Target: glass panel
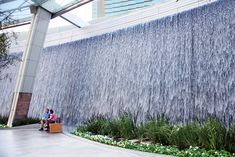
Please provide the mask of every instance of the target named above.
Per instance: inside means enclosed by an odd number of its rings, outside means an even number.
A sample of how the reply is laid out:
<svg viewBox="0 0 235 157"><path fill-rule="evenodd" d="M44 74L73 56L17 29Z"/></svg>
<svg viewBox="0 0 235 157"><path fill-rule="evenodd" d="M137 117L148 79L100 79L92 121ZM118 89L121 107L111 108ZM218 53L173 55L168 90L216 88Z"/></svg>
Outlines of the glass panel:
<svg viewBox="0 0 235 157"><path fill-rule="evenodd" d="M31 15L29 7L30 5L39 6L40 6L52 13L55 13L64 9L77 3L83 1L81 0L7 0L3 1L0 1L0 21L2 24L11 23L18 23L26 21L30 21L32 16Z"/></svg>
<svg viewBox="0 0 235 157"><path fill-rule="evenodd" d="M31 20L31 15L29 5L40 6L52 13L56 13L66 8L78 3L83 3L85 0L6 0L4 1L0 1L0 23L5 24L10 21L11 24L19 23ZM96 19L100 17L115 16L126 14L142 8L150 6L154 4L164 2L169 0L94 0L93 2L87 3L90 5L81 6L71 11L69 11L76 15L86 21L90 21L92 19Z"/></svg>
<svg viewBox="0 0 235 157"><path fill-rule="evenodd" d="M64 9L65 8L75 4L81 1L82 0L51 0L44 2L41 6L47 10L53 13L55 13L59 11Z"/></svg>
<svg viewBox="0 0 235 157"><path fill-rule="evenodd" d="M0 21L2 24L7 23L13 24L28 21L30 21L31 17L31 14L29 8L30 5L34 5L34 2L33 2L29 0L7 0L4 2L0 3Z"/></svg>

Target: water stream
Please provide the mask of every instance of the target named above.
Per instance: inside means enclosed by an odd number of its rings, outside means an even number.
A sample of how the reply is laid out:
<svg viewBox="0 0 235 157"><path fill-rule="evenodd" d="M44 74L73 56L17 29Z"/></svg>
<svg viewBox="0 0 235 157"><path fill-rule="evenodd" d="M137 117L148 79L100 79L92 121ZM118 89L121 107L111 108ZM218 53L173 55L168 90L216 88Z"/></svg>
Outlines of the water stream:
<svg viewBox="0 0 235 157"><path fill-rule="evenodd" d="M143 121L147 117L166 116L173 122L180 122L185 123L190 121L199 119L201 120L211 116L215 116L223 120L225 124L230 125L235 119L235 1L231 0L225 0L175 15L125 29L65 44L45 48L41 59L36 79L31 103L28 116L39 117L44 107L49 107L54 109L67 125L76 125L96 114L105 114L111 117L117 116L119 112L126 111L130 112L137 117L137 121ZM4 89L3 83L0 81L0 90ZM0 97L5 98L7 93ZM9 109L7 107L4 112Z"/></svg>

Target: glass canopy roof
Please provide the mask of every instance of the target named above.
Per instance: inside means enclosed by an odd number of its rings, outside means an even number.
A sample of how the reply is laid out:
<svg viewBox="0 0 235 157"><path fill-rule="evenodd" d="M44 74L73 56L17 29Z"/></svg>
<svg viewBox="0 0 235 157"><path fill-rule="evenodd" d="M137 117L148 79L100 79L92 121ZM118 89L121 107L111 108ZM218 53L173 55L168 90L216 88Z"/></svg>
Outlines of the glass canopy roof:
<svg viewBox="0 0 235 157"><path fill-rule="evenodd" d="M75 5L83 5L93 0L90 0L44 0L0 0L0 24L5 25L19 24L20 23L29 22L31 19L31 15L29 6L39 6L52 13L53 14L58 14L58 13Z"/></svg>

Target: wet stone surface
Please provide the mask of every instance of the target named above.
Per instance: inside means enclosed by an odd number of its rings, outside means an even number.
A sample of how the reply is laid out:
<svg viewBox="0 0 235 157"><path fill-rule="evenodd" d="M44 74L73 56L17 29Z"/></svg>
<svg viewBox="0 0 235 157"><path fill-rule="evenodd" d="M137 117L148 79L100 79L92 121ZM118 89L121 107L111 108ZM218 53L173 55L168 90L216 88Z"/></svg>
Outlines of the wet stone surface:
<svg viewBox="0 0 235 157"><path fill-rule="evenodd" d="M25 127L20 127L16 129L0 129L0 157L49 157L53 156L60 157L165 157L165 155L160 155L141 152L124 149L110 146L98 143L70 135L68 133L64 133L51 134L44 131L38 131L36 126L29 126Z"/></svg>

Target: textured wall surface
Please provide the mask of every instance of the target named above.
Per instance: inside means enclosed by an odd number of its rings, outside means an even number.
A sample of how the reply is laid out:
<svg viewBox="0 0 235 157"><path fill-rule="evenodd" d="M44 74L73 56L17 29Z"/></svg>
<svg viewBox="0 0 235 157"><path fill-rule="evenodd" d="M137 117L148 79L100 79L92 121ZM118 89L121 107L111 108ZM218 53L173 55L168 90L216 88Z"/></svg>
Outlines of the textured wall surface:
<svg viewBox="0 0 235 157"><path fill-rule="evenodd" d="M17 103L15 115L15 119L22 119L27 118L29 107L32 95L32 93L29 93L21 92L20 91L19 96Z"/></svg>
<svg viewBox="0 0 235 157"><path fill-rule="evenodd" d="M0 70L0 115L5 116L9 115L10 109L11 109L10 105L13 98L13 92L15 88L16 80L19 68L19 61L21 57L22 52L20 53L14 53L10 54L13 55L16 60L14 60L13 64L8 66L9 67Z"/></svg>
<svg viewBox="0 0 235 157"><path fill-rule="evenodd" d="M59 116L61 116L65 123L72 125L79 123L93 115L98 113L107 114L110 116L116 116L120 110L128 110L138 115L138 118L141 122L147 116L165 115L173 122L186 122L195 119L203 119L210 116L216 116L223 120L226 124L230 124L235 118L235 11L235 1L231 0L224 0L206 6L151 22L99 36L51 47L45 49L40 62L38 73L35 84L31 103L28 116L40 116L44 106L52 107Z"/></svg>
<svg viewBox="0 0 235 157"><path fill-rule="evenodd" d="M51 107L61 116L65 123L72 124L76 124L97 113L107 114L111 116L116 116L119 110L129 110L135 114L138 114L138 119L142 120L147 116L165 115L173 122L186 122L195 119L203 119L209 116L216 116L223 120L228 124L234 120L235 106L235 10L235 1L228 0L219 2L170 17L165 18L115 32L57 46L46 48L41 59L40 67L29 112L29 116L38 116L45 105Z"/></svg>
<svg viewBox="0 0 235 157"><path fill-rule="evenodd" d="M163 114L168 117L174 122L186 122L193 119L203 119L211 115L216 116L223 120L228 124L234 120L235 106L235 10L235 1L228 1L219 2L170 17L111 33L53 47L46 48L41 59L39 72L37 77L32 100L29 112L29 116L38 116L45 105L51 107L61 116L65 123L72 124L76 124L97 113L108 114L115 117L120 110L129 110L138 116L139 120L143 120L148 115L154 116Z"/></svg>

